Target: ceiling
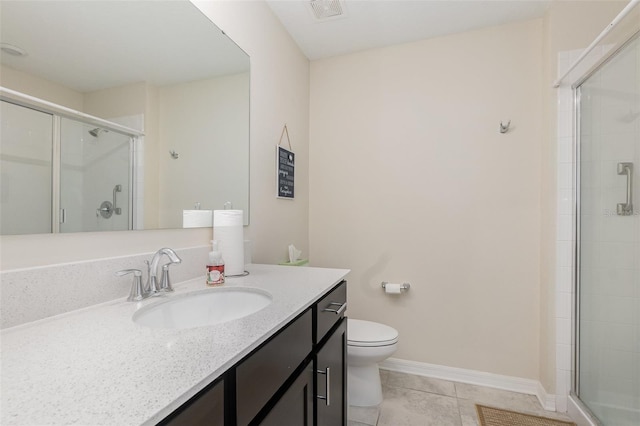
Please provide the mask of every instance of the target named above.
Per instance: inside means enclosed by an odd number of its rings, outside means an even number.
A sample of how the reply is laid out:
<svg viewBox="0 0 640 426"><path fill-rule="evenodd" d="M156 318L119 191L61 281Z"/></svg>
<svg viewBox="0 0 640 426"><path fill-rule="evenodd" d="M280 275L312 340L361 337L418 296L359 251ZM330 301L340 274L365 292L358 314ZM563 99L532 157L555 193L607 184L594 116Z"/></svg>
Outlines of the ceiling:
<svg viewBox="0 0 640 426"><path fill-rule="evenodd" d="M191 2L185 0L179 1L14 1L0 0L0 42L18 46L29 54L19 57L0 52L0 60L3 65L49 80L81 92L87 92L144 81L160 86L248 71L249 57L243 52Z"/></svg>
<svg viewBox="0 0 640 426"><path fill-rule="evenodd" d="M374 48L409 42L518 21L542 17L551 0L396 0L340 0L345 13L340 17L334 17L321 21L317 20L312 11L309 0L265 0L307 57L314 60Z"/></svg>

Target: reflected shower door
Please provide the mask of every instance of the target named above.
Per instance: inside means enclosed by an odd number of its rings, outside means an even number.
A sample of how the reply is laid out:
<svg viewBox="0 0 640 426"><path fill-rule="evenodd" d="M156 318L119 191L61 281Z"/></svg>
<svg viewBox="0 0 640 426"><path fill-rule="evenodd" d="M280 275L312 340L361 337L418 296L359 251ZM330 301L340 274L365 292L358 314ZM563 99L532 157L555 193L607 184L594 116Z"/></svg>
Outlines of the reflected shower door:
<svg viewBox="0 0 640 426"><path fill-rule="evenodd" d="M52 163L53 141L53 116L45 113L4 101L0 101L1 106L0 115L1 119L0 140L0 235L51 233L52 229Z"/></svg>
<svg viewBox="0 0 640 426"><path fill-rule="evenodd" d="M579 255L577 329L577 395L604 425L627 426L640 425L640 200L640 93L640 39L635 38L601 67L578 88L579 111Z"/></svg>
<svg viewBox="0 0 640 426"><path fill-rule="evenodd" d="M131 199L132 159L131 137L74 120L61 118L61 146L60 203L61 215L60 232L123 230L132 229Z"/></svg>

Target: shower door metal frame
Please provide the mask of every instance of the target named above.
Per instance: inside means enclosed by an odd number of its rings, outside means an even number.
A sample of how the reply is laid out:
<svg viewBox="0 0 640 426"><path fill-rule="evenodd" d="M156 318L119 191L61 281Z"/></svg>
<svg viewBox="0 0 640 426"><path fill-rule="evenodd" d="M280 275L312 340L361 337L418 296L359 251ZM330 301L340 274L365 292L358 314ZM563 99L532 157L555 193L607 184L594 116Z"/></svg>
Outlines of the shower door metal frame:
<svg viewBox="0 0 640 426"><path fill-rule="evenodd" d="M0 100L22 107L31 109L51 115L53 120L52 131L52 164L51 193L52 197L51 210L51 234L60 234L60 225L61 213L60 209L61 165L61 119L64 118L85 124L95 125L101 128L129 137L129 171L130 177L128 185L129 193L128 230L133 230L133 209L138 195L136 190L137 184L137 152L136 145L139 137L144 136L144 132L75 110L51 102L0 86Z"/></svg>
<svg viewBox="0 0 640 426"><path fill-rule="evenodd" d="M60 221L61 212L60 205L61 183L61 116L56 114L50 113L53 114L52 139L52 169L51 184L52 198L51 225L52 233L56 234L60 233Z"/></svg>
<svg viewBox="0 0 640 426"><path fill-rule="evenodd" d="M581 151L580 146L581 136L581 88L584 83L597 72L606 65L630 44L640 37L640 31L637 31L615 49L605 55L571 86L573 94L574 110L573 121L574 138L573 142L574 152L574 200L573 211L575 219L574 225L575 241L573 256L574 273L572 283L574 295L572 302L572 344L574 348L572 355L572 377L570 395L575 397L575 401L579 406L590 418L593 423L600 426L605 426L600 420L580 398L579 393L580 378L579 373L580 345L580 335L579 331L580 319L580 303L581 289L580 282L581 258L580 254L581 244L581 222L580 218L581 198L580 194L581 186L580 174L581 168Z"/></svg>
<svg viewBox="0 0 640 426"><path fill-rule="evenodd" d="M580 254L581 244L581 208L581 195L580 197L581 184L580 173L581 169L580 165L581 155L580 145L581 137L580 125L581 115L580 103L581 99L581 89L580 85L572 85L574 105L574 147L575 151L574 184L574 212L575 221L574 225L575 244L573 252L574 278L572 283L574 295L572 299L572 345L574 349L571 362L572 374L572 385L570 391L570 395L574 396L574 400L594 424L600 426L604 426L601 422L584 402L579 398L579 390L580 378L579 371L580 349L580 335L579 331L580 319L580 305L581 289L580 285L581 273L581 258ZM586 77L580 80L580 84L588 79ZM592 75L595 70L588 74Z"/></svg>

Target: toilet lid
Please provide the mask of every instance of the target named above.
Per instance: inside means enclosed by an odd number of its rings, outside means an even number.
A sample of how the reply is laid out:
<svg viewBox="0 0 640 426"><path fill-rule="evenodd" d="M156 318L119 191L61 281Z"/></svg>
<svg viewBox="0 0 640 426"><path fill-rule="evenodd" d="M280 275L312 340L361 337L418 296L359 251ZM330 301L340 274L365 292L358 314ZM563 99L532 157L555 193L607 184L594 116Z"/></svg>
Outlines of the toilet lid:
<svg viewBox="0 0 640 426"><path fill-rule="evenodd" d="M390 345L396 343L398 339L398 332L392 327L379 323L368 321L348 318L347 327L347 335L348 345L355 346L381 346Z"/></svg>

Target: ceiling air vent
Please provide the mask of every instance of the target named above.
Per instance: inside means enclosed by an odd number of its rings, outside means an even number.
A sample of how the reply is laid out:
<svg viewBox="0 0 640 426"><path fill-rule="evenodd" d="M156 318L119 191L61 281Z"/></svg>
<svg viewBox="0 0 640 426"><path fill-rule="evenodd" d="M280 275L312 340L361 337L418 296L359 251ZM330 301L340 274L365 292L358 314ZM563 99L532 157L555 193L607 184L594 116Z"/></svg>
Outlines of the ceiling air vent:
<svg viewBox="0 0 640 426"><path fill-rule="evenodd" d="M317 20L326 20L330 18L336 18L344 16L344 10L343 6L339 0L310 0L310 5L314 15Z"/></svg>

